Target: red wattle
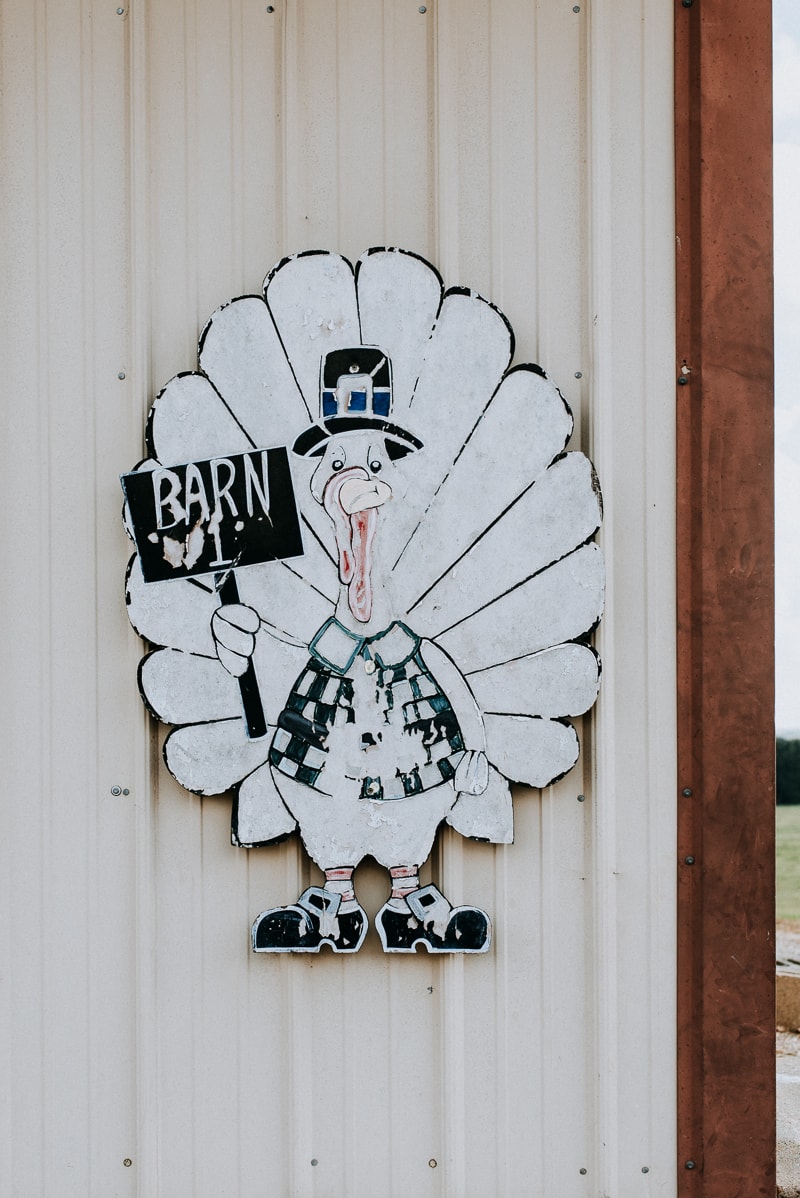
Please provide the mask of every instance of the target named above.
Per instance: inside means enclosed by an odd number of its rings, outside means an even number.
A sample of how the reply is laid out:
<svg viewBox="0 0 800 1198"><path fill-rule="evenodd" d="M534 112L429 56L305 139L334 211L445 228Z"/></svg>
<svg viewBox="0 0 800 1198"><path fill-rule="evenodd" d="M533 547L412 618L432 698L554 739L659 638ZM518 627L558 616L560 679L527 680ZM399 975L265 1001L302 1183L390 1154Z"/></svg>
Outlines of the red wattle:
<svg viewBox="0 0 800 1198"><path fill-rule="evenodd" d="M377 523L377 509L371 508L350 515L351 543L354 559L353 577L350 582L348 592L348 602L352 613L359 622L367 623L371 617L373 599L371 579L372 557L372 549Z"/></svg>
<svg viewBox="0 0 800 1198"><path fill-rule="evenodd" d="M333 475L324 488L323 505L333 522L339 558L339 576L342 583L348 586L348 604L353 615L360 623L367 623L371 617L373 597L371 579L372 549L377 523L377 509L370 508L347 515L341 505L339 497L342 486L350 478L370 478L362 467L355 467Z"/></svg>

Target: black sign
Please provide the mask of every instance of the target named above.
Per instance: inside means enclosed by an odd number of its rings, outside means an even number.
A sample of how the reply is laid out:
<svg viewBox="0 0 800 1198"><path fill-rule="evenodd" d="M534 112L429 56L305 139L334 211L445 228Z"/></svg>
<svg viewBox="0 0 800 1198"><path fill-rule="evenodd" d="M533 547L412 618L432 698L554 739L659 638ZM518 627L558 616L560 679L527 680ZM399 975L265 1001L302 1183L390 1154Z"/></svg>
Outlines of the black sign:
<svg viewBox="0 0 800 1198"><path fill-rule="evenodd" d="M298 516L286 447L279 447L169 467L160 466L123 475L121 481L129 509L135 541L146 583L213 573L223 573L233 568L302 555L303 549Z"/></svg>

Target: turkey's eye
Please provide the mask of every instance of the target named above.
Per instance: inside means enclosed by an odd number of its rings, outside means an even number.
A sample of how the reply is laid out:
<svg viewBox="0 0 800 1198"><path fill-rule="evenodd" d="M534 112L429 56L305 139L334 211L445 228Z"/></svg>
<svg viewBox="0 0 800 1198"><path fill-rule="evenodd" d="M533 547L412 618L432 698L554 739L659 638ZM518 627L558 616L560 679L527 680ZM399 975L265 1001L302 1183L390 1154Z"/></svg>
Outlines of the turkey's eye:
<svg viewBox="0 0 800 1198"><path fill-rule="evenodd" d="M380 472L382 468L382 464L378 459L374 459L369 462L369 467L372 473L376 474Z"/></svg>
<svg viewBox="0 0 800 1198"><path fill-rule="evenodd" d="M334 471L340 471L344 466L344 461L340 458L333 459L331 464Z"/></svg>

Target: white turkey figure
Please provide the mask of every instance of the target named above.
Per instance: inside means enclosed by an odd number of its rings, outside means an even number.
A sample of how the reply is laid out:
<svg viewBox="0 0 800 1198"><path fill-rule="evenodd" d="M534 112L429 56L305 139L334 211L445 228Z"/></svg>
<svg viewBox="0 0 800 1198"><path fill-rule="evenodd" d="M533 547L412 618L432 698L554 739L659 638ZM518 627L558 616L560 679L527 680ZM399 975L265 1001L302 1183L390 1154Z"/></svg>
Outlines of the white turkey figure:
<svg viewBox="0 0 800 1198"><path fill-rule="evenodd" d="M602 518L599 491L590 461L579 452L564 453L573 419L557 389L536 365L511 366L512 330L497 309L469 290L444 290L438 273L416 254L381 249L367 252L354 269L339 255L323 252L287 257L268 275L263 297L237 299L215 312L201 338L198 372L174 378L155 401L148 428L150 457L139 470L285 444L289 447L303 539L303 555L236 569L240 602L219 604L213 577L145 583L136 557L129 570L128 611L138 633L162 647L143 660L139 683L150 710L176 727L165 744L166 765L183 786L204 795L234 790L233 840L248 847L279 841L298 828L307 851L326 876L291 905L262 912L252 927L255 951L356 952L367 934L368 918L353 892L353 870L368 855L390 871L392 894L374 919L385 952L486 952L491 941L491 920L476 906L453 906L435 886L420 886L419 871L444 820L463 835L496 843L513 841L510 781L541 788L570 770L579 755L578 737L567 718L587 711L598 695L599 661L587 640L603 609L603 565L593 538ZM237 678L253 669L269 729L261 739L249 738Z"/></svg>

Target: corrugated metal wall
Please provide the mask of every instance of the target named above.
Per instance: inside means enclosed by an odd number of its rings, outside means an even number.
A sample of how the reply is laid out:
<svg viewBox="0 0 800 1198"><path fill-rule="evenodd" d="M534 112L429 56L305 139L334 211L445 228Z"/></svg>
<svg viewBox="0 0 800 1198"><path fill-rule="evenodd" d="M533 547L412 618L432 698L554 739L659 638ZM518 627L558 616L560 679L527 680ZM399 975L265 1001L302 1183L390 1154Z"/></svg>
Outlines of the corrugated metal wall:
<svg viewBox="0 0 800 1198"><path fill-rule="evenodd" d="M416 1194L457 1198L674 1194L674 543L671 8L640 0L430 0L424 14L416 0L277 0L272 13L261 0L6 0L2 8L3 148L3 420L4 631L2 857L2 1191L22 1198L123 1195L363 1198ZM577 413L575 443L595 459L607 499L603 543L610 564L607 614L597 639L605 667L600 705L583 726L582 763L555 788L518 797L515 846L489 849L445 832L428 871L455 901L478 902L494 915L496 942L485 958L386 958L373 935L357 957L254 957L247 932L256 912L293 898L313 875L296 843L249 853L229 846L229 803L184 793L160 765L160 730L146 720L134 680L141 647L125 618L122 580L129 547L121 529L118 475L139 457L146 409L164 381L195 364L197 333L221 301L259 288L266 270L288 251L330 247L350 257L381 243L410 247L439 265L447 284L471 285L504 309L517 333L517 360L541 362ZM364 867L358 879L374 910L383 898L383 876Z"/></svg>

